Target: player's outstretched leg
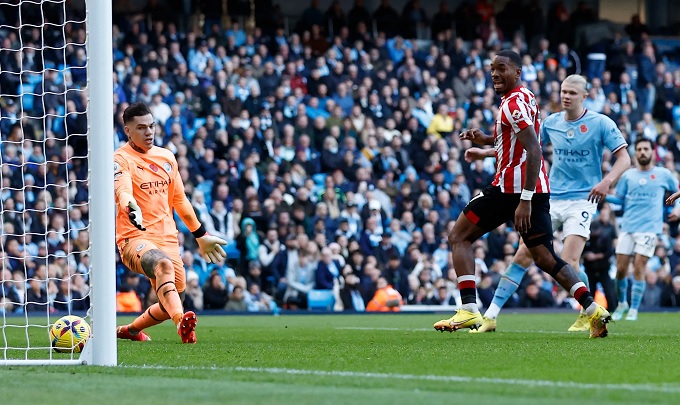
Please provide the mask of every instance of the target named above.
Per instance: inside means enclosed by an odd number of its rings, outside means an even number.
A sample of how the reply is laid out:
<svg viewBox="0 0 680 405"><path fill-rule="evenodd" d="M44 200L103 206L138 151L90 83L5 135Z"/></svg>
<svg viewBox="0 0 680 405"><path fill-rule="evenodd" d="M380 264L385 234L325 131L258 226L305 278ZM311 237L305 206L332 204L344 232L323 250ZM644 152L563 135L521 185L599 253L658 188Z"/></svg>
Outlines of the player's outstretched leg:
<svg viewBox="0 0 680 405"><path fill-rule="evenodd" d="M137 341L150 341L151 339L149 335L144 332L145 329L157 325L170 318L167 312L163 310L157 302L148 308L129 325L121 326L117 327L117 337L120 339L125 339Z"/></svg>
<svg viewBox="0 0 680 405"><path fill-rule="evenodd" d="M178 334L181 338L183 343L195 344L197 341L196 337L195 330L197 323L197 319L196 314L192 311L188 311L183 314L181 321L177 325Z"/></svg>
<svg viewBox="0 0 680 405"><path fill-rule="evenodd" d="M117 339L125 339L135 341L151 341L150 336L143 331L135 331L136 333L130 331L130 325L126 325L122 326L117 326Z"/></svg>

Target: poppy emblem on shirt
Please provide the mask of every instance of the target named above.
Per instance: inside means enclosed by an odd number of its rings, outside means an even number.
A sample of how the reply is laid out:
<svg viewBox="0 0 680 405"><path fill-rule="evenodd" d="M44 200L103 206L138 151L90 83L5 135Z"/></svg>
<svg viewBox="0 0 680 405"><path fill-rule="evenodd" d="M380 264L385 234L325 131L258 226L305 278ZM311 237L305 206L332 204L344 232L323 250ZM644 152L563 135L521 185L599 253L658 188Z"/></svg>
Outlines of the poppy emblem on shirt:
<svg viewBox="0 0 680 405"><path fill-rule="evenodd" d="M165 162L163 165L164 170L168 173L170 173L172 168L171 164L169 162Z"/></svg>
<svg viewBox="0 0 680 405"><path fill-rule="evenodd" d="M581 124L579 128L581 133L584 133L588 131L588 129L586 125L585 124Z"/></svg>
<svg viewBox="0 0 680 405"><path fill-rule="evenodd" d="M655 180L656 178L655 174L651 174L650 177L651 180Z"/></svg>
<svg viewBox="0 0 680 405"><path fill-rule="evenodd" d="M158 172L158 166L153 163L152 162L149 166L150 169L154 172Z"/></svg>

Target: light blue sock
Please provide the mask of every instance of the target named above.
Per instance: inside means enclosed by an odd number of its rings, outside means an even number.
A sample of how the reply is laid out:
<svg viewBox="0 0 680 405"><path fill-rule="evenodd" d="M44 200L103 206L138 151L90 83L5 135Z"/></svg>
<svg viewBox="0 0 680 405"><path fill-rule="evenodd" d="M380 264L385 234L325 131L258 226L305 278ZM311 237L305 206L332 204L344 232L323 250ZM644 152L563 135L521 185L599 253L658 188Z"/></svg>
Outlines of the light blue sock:
<svg viewBox="0 0 680 405"><path fill-rule="evenodd" d="M579 279L585 283L587 289L588 288L590 291L590 287L588 277L584 269L580 266L579 265L578 271L578 275Z"/></svg>
<svg viewBox="0 0 680 405"><path fill-rule="evenodd" d="M618 279L616 280L616 284L619 296L619 302L624 303L624 302L628 303L627 302L628 278L627 277L623 279Z"/></svg>
<svg viewBox="0 0 680 405"><path fill-rule="evenodd" d="M493 297L492 304L496 304L500 309L517 290L527 270L519 265L513 262L506 270L500 281Z"/></svg>
<svg viewBox="0 0 680 405"><path fill-rule="evenodd" d="M631 304L630 308L633 309L638 310L640 306L646 286L646 282L644 281L633 280L632 284L631 293Z"/></svg>

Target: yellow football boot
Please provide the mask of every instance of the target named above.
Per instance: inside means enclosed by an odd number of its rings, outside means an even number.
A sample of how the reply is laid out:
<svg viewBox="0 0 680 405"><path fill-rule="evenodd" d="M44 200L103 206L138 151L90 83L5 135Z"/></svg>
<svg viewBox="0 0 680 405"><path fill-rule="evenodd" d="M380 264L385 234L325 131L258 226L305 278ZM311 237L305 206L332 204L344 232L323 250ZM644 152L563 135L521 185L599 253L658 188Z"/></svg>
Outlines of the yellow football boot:
<svg viewBox="0 0 680 405"><path fill-rule="evenodd" d="M588 316L584 313L580 313L577 319L568 329L569 332L576 332L589 331L590 329L590 324Z"/></svg>
<svg viewBox="0 0 680 405"><path fill-rule="evenodd" d="M495 332L496 330L496 319L492 318L483 317L483 319L481 325L476 329L470 329L469 333L474 333Z"/></svg>
<svg viewBox="0 0 680 405"><path fill-rule="evenodd" d="M589 317L590 329L590 338L605 338L608 334L607 325L612 319L611 314L603 307L598 304L595 312Z"/></svg>
<svg viewBox="0 0 680 405"><path fill-rule="evenodd" d="M463 309L459 309L451 318L438 321L434 325L434 329L442 332L446 331L453 332L457 330L466 328L477 329L482 324L483 320L482 316L480 312L473 312Z"/></svg>

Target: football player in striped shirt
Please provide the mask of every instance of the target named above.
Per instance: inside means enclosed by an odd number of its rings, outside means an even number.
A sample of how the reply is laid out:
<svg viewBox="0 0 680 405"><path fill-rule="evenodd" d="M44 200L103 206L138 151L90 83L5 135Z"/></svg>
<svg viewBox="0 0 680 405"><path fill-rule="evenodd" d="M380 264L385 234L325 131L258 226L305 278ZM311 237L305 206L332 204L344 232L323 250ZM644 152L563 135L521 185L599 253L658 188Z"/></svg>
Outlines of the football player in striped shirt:
<svg viewBox="0 0 680 405"><path fill-rule="evenodd" d="M541 125L542 142L552 144L553 158L549 176L551 189L550 208L553 230L562 228L563 246L561 257L574 269L578 271L579 277L588 286L587 274L580 267L580 258L590 234L590 225L598 203L607 195L609 188L630 165L631 160L627 150L628 145L615 123L607 116L586 109L583 104L588 92L586 79L578 75L569 75L562 83L560 92L563 111L549 116ZM495 331L497 317L502 307L516 291L533 260L526 246L521 244L516 253L511 264L503 275L496 290L491 304L485 313L482 326L471 333ZM568 330L569 332L590 331L590 323L584 308ZM603 179L601 167L605 147L611 151L616 160L609 173ZM489 152L471 147L466 153L466 159L487 157Z"/></svg>
<svg viewBox="0 0 680 405"><path fill-rule="evenodd" d="M589 317L591 332L590 337L607 337L607 324L612 317L605 309L594 302L592 295L572 267L555 254L552 245L553 232L549 208L550 188L543 160L539 136L540 132L539 109L533 93L520 84L521 68L521 58L515 51L503 50L496 54L491 63L491 74L494 90L501 95L502 99L493 135L486 135L476 128L466 130L460 135L461 139L468 139L478 144L494 145L497 166L496 175L492 183L470 201L456 222L449 236L449 240L463 305L451 318L435 322L434 329L442 331L453 331L465 328L476 329L484 322L476 303L476 280L474 272L474 260L471 247L474 241L511 219L538 267L550 275L577 299Z"/></svg>

